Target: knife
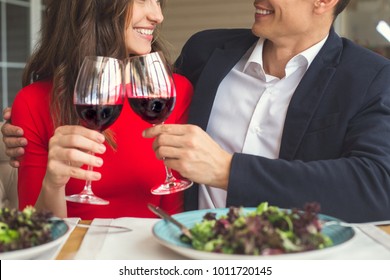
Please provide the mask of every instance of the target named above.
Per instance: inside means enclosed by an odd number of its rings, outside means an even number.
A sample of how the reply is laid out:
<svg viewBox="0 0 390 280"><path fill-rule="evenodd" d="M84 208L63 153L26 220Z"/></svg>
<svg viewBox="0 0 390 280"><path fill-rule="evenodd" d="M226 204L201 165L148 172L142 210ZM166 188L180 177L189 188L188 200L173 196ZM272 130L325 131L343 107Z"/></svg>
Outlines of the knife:
<svg viewBox="0 0 390 280"><path fill-rule="evenodd" d="M165 221L170 222L177 226L185 236L192 240L194 238L193 237L189 229L181 223L175 219L159 207L154 205L150 203L148 203L148 208L154 213L165 220Z"/></svg>
<svg viewBox="0 0 390 280"><path fill-rule="evenodd" d="M365 234L384 247L388 250L390 250L390 235L376 226L372 225L365 225L357 227Z"/></svg>

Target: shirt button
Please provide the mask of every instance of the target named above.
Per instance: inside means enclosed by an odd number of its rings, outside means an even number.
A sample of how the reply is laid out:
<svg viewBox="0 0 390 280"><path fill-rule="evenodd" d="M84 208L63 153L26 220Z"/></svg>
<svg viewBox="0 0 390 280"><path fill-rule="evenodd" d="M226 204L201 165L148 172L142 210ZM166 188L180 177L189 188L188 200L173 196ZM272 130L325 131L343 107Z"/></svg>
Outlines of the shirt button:
<svg viewBox="0 0 390 280"><path fill-rule="evenodd" d="M256 128L255 126L255 130L256 134L261 134L262 132L262 130L260 126L257 126Z"/></svg>

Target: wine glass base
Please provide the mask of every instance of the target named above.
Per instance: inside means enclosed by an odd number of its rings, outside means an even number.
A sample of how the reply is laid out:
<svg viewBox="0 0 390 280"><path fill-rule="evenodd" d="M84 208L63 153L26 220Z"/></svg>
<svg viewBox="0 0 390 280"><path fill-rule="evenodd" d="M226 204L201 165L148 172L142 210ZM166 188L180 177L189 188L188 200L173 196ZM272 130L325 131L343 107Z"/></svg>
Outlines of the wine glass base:
<svg viewBox="0 0 390 280"><path fill-rule="evenodd" d="M108 205L109 203L109 201L105 200L94 195L86 194L76 194L74 195L66 196L66 200L69 201L79 203L89 204L98 205Z"/></svg>
<svg viewBox="0 0 390 280"><path fill-rule="evenodd" d="M156 186L151 189L151 193L155 195L165 195L175 193L189 188L193 185L193 181L181 180L176 179L169 182L166 182L160 185Z"/></svg>

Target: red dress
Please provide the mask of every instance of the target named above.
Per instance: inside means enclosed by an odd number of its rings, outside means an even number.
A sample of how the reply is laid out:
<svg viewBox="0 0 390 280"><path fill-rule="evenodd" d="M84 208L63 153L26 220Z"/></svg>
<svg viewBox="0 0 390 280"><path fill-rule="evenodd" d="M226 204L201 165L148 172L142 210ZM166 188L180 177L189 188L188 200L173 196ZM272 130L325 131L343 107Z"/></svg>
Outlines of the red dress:
<svg viewBox="0 0 390 280"><path fill-rule="evenodd" d="M115 134L117 146L117 152L108 146L105 153L101 156L104 162L102 168L95 168L103 174L101 180L92 182L92 187L95 194L110 201L109 205L100 206L67 202L68 217L79 217L83 219L129 217L156 217L147 207L148 201L159 206L172 214L183 211L183 192L161 196L153 195L150 191L151 187L162 182L165 178L165 170L162 162L156 158L152 148L153 139L146 139L142 137L142 131L151 126L134 113L126 101L120 116L110 128ZM39 81L23 88L16 96L12 109L12 123L23 128L28 143L25 154L22 159L18 174L18 184L19 206L21 210L28 205L34 205L39 195L46 170L48 153L48 143L54 132L51 115L49 109L49 94L52 88L52 82L44 81ZM188 114L188 109L193 91L192 85L184 76L174 75L177 92L176 104L172 113L165 123L186 123ZM71 178L66 187L66 195L79 193L83 188L85 181Z"/></svg>

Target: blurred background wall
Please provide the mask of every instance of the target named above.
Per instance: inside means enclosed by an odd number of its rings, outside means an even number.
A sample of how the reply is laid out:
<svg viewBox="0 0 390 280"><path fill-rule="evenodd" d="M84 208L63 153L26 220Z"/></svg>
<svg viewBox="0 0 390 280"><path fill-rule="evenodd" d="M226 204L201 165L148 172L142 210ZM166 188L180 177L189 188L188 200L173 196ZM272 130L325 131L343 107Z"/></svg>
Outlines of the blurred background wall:
<svg viewBox="0 0 390 280"><path fill-rule="evenodd" d="M253 1L249 0L168 0L164 13L165 17L163 24L163 32L166 38L173 46L172 51L173 55L177 56L187 39L193 34L200 30L216 28L250 28L253 22L254 16L254 10Z"/></svg>
<svg viewBox="0 0 390 280"><path fill-rule="evenodd" d="M0 91L1 95L0 102L0 110L12 104L15 95L21 87L21 74L27 58L34 46L39 34L42 11L45 0L0 0ZM163 24L164 36L172 43L171 53L173 57L177 56L186 40L197 31L212 28L250 28L252 24L254 15L253 0L167 0L167 6L164 12L166 18ZM390 0L351 0L350 6L338 19L335 24L336 31L342 36L346 37L362 45L390 58L390 43L376 31L376 26L381 19L390 24Z"/></svg>

